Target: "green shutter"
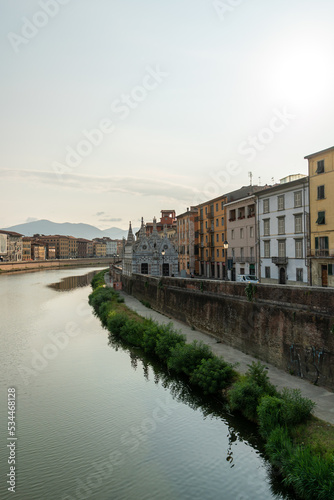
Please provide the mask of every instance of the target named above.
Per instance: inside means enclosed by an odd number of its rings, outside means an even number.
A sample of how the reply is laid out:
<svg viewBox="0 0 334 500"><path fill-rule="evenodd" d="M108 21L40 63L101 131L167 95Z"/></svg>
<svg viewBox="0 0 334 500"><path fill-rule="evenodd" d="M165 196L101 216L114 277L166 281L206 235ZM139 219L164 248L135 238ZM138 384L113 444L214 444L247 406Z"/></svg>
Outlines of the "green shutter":
<svg viewBox="0 0 334 500"><path fill-rule="evenodd" d="M317 237L315 237L315 249L317 250L319 247L319 238Z"/></svg>
<svg viewBox="0 0 334 500"><path fill-rule="evenodd" d="M333 266L332 264L328 264L328 275L333 275Z"/></svg>
<svg viewBox="0 0 334 500"><path fill-rule="evenodd" d="M328 245L328 238L326 235L324 238L324 249L327 250L328 250L329 246Z"/></svg>

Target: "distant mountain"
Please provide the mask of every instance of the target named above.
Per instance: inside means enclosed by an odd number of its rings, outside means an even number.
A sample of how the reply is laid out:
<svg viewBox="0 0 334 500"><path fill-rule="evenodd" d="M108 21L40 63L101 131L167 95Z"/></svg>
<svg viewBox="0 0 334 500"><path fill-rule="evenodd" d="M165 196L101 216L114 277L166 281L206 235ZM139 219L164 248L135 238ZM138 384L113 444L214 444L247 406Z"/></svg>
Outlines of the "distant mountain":
<svg viewBox="0 0 334 500"><path fill-rule="evenodd" d="M57 223L47 220L39 220L8 227L2 229L16 232L26 236L32 236L35 234L52 235L56 234L61 235L66 235L80 238L85 238L90 240L94 238L110 237L112 239L122 239L123 237L127 238L128 231L113 227L105 230L101 230L92 225L81 223ZM136 228L132 231L135 233L138 229Z"/></svg>

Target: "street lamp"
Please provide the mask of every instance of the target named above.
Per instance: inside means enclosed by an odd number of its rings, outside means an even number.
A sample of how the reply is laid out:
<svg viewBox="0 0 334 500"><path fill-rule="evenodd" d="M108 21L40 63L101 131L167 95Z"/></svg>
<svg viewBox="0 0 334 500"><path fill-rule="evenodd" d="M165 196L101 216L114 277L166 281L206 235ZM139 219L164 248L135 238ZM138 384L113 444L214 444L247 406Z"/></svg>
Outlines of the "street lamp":
<svg viewBox="0 0 334 500"><path fill-rule="evenodd" d="M225 240L223 244L224 251L226 251L225 260L225 280L229 279L228 278L227 271L228 273L227 266L227 253L228 247L229 245L227 240Z"/></svg>
<svg viewBox="0 0 334 500"><path fill-rule="evenodd" d="M162 266L162 276L164 276L164 264L165 250L161 250L163 251L161 252L163 265Z"/></svg>

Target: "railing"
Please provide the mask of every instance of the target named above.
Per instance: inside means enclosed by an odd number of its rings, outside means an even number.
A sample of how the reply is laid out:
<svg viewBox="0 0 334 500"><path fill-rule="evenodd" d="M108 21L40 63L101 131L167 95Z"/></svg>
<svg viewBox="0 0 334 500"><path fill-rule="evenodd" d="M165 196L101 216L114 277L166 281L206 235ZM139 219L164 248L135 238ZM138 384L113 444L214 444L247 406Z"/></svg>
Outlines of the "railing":
<svg viewBox="0 0 334 500"><path fill-rule="evenodd" d="M312 250L308 252L308 257L334 257L334 249L319 249L315 250Z"/></svg>
<svg viewBox="0 0 334 500"><path fill-rule="evenodd" d="M214 213L215 212L211 211L207 213L207 218L210 219L214 218Z"/></svg>
<svg viewBox="0 0 334 500"><path fill-rule="evenodd" d="M235 262L240 263L255 263L256 259L255 260L255 256L242 256L244 257L239 256L241 257L236 257L234 258Z"/></svg>
<svg viewBox="0 0 334 500"><path fill-rule="evenodd" d="M286 257L272 257L272 263L273 263L277 265L287 265L288 263L288 257L284 256Z"/></svg>

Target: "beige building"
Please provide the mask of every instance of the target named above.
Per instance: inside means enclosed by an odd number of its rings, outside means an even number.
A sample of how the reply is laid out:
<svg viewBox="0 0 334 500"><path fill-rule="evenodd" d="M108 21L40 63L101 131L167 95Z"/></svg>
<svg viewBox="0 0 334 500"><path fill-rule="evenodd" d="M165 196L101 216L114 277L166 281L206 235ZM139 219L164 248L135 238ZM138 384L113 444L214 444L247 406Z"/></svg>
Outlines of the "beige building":
<svg viewBox="0 0 334 500"><path fill-rule="evenodd" d="M334 178L334 147L332 147L309 155L304 158L308 160L309 182L310 224L310 250L309 254L310 264L310 277L311 285L318 286L325 286L334 287Z"/></svg>
<svg viewBox="0 0 334 500"><path fill-rule="evenodd" d="M257 240L256 229L256 198L254 195L225 204L225 209L227 213L227 219L228 263L228 275L230 279L235 280L237 275L249 274L258 276L258 265L259 261L258 248L256 244Z"/></svg>
<svg viewBox="0 0 334 500"><path fill-rule="evenodd" d="M195 273L195 220L198 215L198 211L197 207L189 207L186 212L177 216L177 243L178 253L179 273L181 277L185 277Z"/></svg>

